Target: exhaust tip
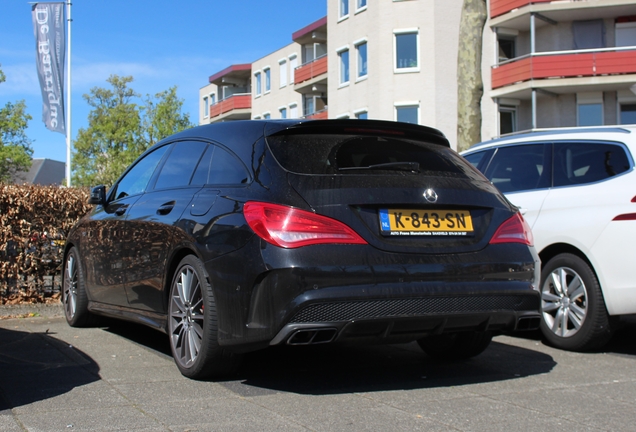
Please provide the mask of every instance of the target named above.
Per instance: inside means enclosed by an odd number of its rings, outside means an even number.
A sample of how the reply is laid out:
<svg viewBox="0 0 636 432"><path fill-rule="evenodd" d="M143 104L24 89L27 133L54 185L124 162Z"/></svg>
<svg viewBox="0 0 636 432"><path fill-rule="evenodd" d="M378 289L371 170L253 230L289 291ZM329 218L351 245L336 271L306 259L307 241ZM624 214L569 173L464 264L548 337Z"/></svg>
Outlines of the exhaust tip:
<svg viewBox="0 0 636 432"><path fill-rule="evenodd" d="M521 331L527 331L538 330L540 326L540 317L521 317L517 322L516 330Z"/></svg>
<svg viewBox="0 0 636 432"><path fill-rule="evenodd" d="M306 329L298 330L291 335L287 342L288 345L309 345L333 342L338 331L334 328L328 328L326 329Z"/></svg>

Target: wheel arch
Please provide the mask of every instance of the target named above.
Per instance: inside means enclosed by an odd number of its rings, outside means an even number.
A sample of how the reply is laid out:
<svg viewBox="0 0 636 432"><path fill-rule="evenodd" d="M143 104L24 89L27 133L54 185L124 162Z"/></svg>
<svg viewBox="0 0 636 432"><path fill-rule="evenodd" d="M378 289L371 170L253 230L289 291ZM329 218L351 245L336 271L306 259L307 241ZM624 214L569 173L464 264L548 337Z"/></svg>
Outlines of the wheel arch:
<svg viewBox="0 0 636 432"><path fill-rule="evenodd" d="M170 290L176 270L179 264L186 256L193 255L202 262L204 262L195 249L189 246L184 246L175 250L170 258L166 268L166 273L165 273L163 290L164 292L164 307L167 315L168 311L169 300L170 294ZM209 283L209 276L205 275Z"/></svg>
<svg viewBox="0 0 636 432"><path fill-rule="evenodd" d="M598 275L594 266L586 255L586 254L576 247L570 244L564 243L555 243L544 248L539 254L541 262L541 268L543 269L546 264L553 258L558 255L562 253L569 253L576 256L585 261L599 281L600 282Z"/></svg>

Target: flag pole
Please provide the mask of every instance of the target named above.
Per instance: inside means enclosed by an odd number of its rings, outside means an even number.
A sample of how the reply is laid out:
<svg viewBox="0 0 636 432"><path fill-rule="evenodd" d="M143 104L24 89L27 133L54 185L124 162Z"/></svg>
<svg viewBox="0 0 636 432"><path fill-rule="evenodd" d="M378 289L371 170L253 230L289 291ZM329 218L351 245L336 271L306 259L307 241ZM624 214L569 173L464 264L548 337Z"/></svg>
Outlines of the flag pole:
<svg viewBox="0 0 636 432"><path fill-rule="evenodd" d="M71 20L71 1L67 0L66 4L67 8L67 78L66 117L66 181L67 187L71 187Z"/></svg>

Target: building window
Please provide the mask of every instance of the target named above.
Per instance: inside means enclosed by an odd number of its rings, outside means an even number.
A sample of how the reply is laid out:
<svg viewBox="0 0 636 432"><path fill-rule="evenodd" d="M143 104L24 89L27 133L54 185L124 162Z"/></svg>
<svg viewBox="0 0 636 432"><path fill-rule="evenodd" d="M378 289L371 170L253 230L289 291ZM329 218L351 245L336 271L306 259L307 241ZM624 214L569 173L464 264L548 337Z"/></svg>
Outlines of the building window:
<svg viewBox="0 0 636 432"><path fill-rule="evenodd" d="M589 104L578 104L577 109L577 126L595 126L603 124L603 107L602 103L593 103Z"/></svg>
<svg viewBox="0 0 636 432"><path fill-rule="evenodd" d="M279 68L280 86L281 88L286 86L287 84L287 64L286 60L281 60L279 63Z"/></svg>
<svg viewBox="0 0 636 432"><path fill-rule="evenodd" d="M359 111L361 112L356 112L355 115L356 118L359 119L365 120L368 119L368 112L366 111Z"/></svg>
<svg viewBox="0 0 636 432"><path fill-rule="evenodd" d="M303 109L304 115L307 116L315 113L315 100L314 96L308 95L303 95L303 105L304 103Z"/></svg>
<svg viewBox="0 0 636 432"><path fill-rule="evenodd" d="M264 69L265 79L265 93L269 92L271 89L271 71L268 67L267 69Z"/></svg>
<svg viewBox="0 0 636 432"><path fill-rule="evenodd" d="M343 18L349 15L349 0L341 0L339 1L340 5L340 12L339 17L342 18Z"/></svg>
<svg viewBox="0 0 636 432"><path fill-rule="evenodd" d="M360 9L366 8L367 4L367 0L356 0L357 2L357 10L362 10Z"/></svg>
<svg viewBox="0 0 636 432"><path fill-rule="evenodd" d="M366 77L368 73L367 68L368 63L367 58L367 42L363 42L357 45L356 44L357 56L357 77L360 78Z"/></svg>
<svg viewBox="0 0 636 432"><path fill-rule="evenodd" d="M620 124L636 124L636 103L632 103L628 104L620 104Z"/></svg>
<svg viewBox="0 0 636 432"><path fill-rule="evenodd" d="M636 22L619 22L615 24L615 31L616 45L617 47L626 46L636 46Z"/></svg>
<svg viewBox="0 0 636 432"><path fill-rule="evenodd" d="M271 118L271 114L268 112L263 114L263 119L269 119Z"/></svg>
<svg viewBox="0 0 636 432"><path fill-rule="evenodd" d="M294 118L298 118L298 105L296 104L291 104L289 107L289 118L296 119Z"/></svg>
<svg viewBox="0 0 636 432"><path fill-rule="evenodd" d="M408 123L419 124L419 104L408 104L406 105L400 105L395 107L396 111L396 121L401 122Z"/></svg>
<svg viewBox="0 0 636 432"><path fill-rule="evenodd" d="M512 59L516 58L516 38L513 36L503 35L499 35L497 40L498 44L498 59L499 63Z"/></svg>
<svg viewBox="0 0 636 432"><path fill-rule="evenodd" d="M500 105L499 110L499 134L502 135L512 133L517 131L517 112L516 107L510 106Z"/></svg>
<svg viewBox="0 0 636 432"><path fill-rule="evenodd" d="M210 106L212 106L216 104L216 97L215 93L211 93L209 97L210 97Z"/></svg>
<svg viewBox="0 0 636 432"><path fill-rule="evenodd" d="M203 100L204 108L203 117L206 118L209 116L210 108L209 101L208 97L204 97Z"/></svg>
<svg viewBox="0 0 636 432"><path fill-rule="evenodd" d="M294 55L289 57L290 77L290 83L294 84L295 80L295 68L299 65L297 64L298 62L297 57L298 56Z"/></svg>
<svg viewBox="0 0 636 432"><path fill-rule="evenodd" d="M418 31L401 31L395 33L395 68L400 71L415 70L419 67L418 52Z"/></svg>
<svg viewBox="0 0 636 432"><path fill-rule="evenodd" d="M285 107L283 107L279 109L280 117L282 119L286 119L287 117L287 108Z"/></svg>
<svg viewBox="0 0 636 432"><path fill-rule="evenodd" d="M338 54L340 61L340 85L344 85L349 83L349 49L343 49Z"/></svg>
<svg viewBox="0 0 636 432"><path fill-rule="evenodd" d="M254 86L256 90L256 96L260 96L262 92L261 81L261 74L262 73L258 72L254 74L255 86Z"/></svg>

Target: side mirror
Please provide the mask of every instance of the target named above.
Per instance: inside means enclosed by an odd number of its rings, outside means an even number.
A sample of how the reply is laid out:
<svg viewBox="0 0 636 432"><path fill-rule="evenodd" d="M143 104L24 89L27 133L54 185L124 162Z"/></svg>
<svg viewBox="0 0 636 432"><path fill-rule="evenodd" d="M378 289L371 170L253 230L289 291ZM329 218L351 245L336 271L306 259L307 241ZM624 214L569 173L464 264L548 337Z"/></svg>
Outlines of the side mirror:
<svg viewBox="0 0 636 432"><path fill-rule="evenodd" d="M98 185L100 186L92 187L88 203L94 205L104 205L106 201L106 189L104 185Z"/></svg>

